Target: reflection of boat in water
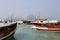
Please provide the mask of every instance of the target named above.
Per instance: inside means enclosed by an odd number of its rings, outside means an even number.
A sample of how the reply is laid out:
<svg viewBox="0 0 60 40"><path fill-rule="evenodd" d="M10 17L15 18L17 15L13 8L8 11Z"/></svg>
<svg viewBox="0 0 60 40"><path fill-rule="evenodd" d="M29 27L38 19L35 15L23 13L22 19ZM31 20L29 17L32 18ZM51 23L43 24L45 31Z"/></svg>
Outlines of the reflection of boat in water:
<svg viewBox="0 0 60 40"><path fill-rule="evenodd" d="M4 39L7 40L16 40L14 36L9 37L11 38Z"/></svg>
<svg viewBox="0 0 60 40"><path fill-rule="evenodd" d="M38 22L36 21L31 22L32 28L34 28L41 31L48 31L55 32L59 32L60 30L60 21L58 20L39 20Z"/></svg>
<svg viewBox="0 0 60 40"><path fill-rule="evenodd" d="M17 23L13 22L8 22L10 23L0 23L0 39L5 39L11 36L15 33L15 30L17 26Z"/></svg>

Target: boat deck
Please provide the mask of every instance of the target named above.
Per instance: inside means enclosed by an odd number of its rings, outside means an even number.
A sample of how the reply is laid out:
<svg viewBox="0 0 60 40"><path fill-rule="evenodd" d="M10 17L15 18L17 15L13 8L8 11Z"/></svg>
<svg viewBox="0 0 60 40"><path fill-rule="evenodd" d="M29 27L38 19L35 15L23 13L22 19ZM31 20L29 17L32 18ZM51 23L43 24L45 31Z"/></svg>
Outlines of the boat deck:
<svg viewBox="0 0 60 40"><path fill-rule="evenodd" d="M7 23L0 23L0 27L3 27L8 26L17 22L9 22Z"/></svg>

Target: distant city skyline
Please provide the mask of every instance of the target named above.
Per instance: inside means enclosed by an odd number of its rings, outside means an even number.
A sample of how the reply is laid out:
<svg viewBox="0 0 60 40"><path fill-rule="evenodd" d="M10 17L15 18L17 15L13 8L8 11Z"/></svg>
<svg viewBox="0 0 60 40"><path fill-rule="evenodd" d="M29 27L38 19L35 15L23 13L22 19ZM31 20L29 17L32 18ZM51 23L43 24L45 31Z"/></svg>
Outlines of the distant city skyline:
<svg viewBox="0 0 60 40"><path fill-rule="evenodd" d="M32 14L37 16L41 15L39 16L46 18L47 17L60 18L60 0L0 0L0 18L7 18L7 17L12 15L13 13L14 17L20 17L27 18L27 16Z"/></svg>

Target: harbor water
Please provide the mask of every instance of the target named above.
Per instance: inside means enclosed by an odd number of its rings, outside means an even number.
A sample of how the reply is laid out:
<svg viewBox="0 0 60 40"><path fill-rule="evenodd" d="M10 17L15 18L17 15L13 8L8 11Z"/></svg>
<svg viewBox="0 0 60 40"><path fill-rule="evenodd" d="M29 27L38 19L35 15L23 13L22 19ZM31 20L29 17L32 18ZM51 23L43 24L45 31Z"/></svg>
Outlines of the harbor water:
<svg viewBox="0 0 60 40"><path fill-rule="evenodd" d="M33 29L32 30L31 25L21 24L22 25L17 25L17 28L15 33L14 36L9 39L10 40L60 40L60 33L50 32L41 32L35 29Z"/></svg>

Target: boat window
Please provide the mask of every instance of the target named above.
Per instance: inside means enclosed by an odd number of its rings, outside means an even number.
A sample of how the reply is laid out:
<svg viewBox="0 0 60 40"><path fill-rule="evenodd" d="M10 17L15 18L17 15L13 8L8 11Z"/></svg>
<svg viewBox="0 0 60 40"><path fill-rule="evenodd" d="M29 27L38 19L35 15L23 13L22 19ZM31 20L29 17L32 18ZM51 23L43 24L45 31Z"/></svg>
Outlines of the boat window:
<svg viewBox="0 0 60 40"><path fill-rule="evenodd" d="M42 20L41 22L43 22Z"/></svg>

